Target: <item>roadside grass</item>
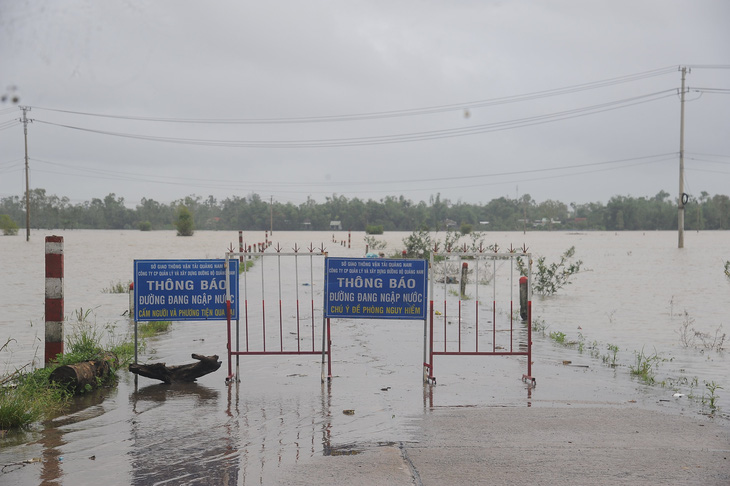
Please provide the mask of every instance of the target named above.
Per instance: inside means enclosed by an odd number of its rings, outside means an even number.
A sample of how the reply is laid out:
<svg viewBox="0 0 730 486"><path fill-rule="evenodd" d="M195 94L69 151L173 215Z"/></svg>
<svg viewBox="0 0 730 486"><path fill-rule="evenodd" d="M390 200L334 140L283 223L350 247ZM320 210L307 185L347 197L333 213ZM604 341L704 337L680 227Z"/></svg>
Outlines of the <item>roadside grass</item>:
<svg viewBox="0 0 730 486"><path fill-rule="evenodd" d="M80 311L75 314L82 319L72 325L73 331L67 338L65 345L65 353L48 366L27 371L27 365L8 374L0 379L0 430L20 429L26 428L35 422L52 416L62 411L73 396L73 392L65 387L49 381L50 374L59 366L68 365L90 360L109 359L112 370L108 382L99 384L103 386L114 386L116 381L116 371L131 362L134 354L134 344L128 339L117 337L112 326L108 325L101 329L97 326L86 322L85 318L89 316L89 312ZM101 344L106 342L106 348Z"/></svg>

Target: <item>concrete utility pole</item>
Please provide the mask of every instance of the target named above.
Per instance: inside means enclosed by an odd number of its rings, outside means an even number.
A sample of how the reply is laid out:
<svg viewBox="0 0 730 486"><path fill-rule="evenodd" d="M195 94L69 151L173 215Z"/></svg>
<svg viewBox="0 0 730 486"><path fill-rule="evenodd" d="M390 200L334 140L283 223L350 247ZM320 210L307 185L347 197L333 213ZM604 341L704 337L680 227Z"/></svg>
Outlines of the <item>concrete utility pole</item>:
<svg viewBox="0 0 730 486"><path fill-rule="evenodd" d="M23 113L24 136L25 148L25 171L26 193L26 241L29 241L30 237L30 205L29 182L29 167L27 135L27 127L28 121L25 112L30 111L30 107L25 107L21 106L20 108Z"/></svg>
<svg viewBox="0 0 730 486"><path fill-rule="evenodd" d="M681 67L682 76L681 81L681 98L680 133L679 171L679 190L678 213L678 248L684 248L684 211L685 207L684 178L684 123L685 101L685 78L688 71L686 67Z"/></svg>

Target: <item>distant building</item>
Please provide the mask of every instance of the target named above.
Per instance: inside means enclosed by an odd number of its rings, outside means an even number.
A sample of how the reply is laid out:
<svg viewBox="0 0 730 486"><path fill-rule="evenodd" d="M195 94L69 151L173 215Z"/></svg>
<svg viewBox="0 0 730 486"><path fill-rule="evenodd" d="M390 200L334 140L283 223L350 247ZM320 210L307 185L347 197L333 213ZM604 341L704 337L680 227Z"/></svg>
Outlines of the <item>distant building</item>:
<svg viewBox="0 0 730 486"><path fill-rule="evenodd" d="M336 220L332 220L331 222L330 220L330 229L333 230L342 230L342 228L341 221Z"/></svg>
<svg viewBox="0 0 730 486"><path fill-rule="evenodd" d="M454 221L450 219L445 219L444 221L444 225L447 229L450 228L455 228L457 225L456 221Z"/></svg>
<svg viewBox="0 0 730 486"><path fill-rule="evenodd" d="M540 220L536 220L533 222L533 226L536 227L540 227L550 225L550 226L554 225L558 225L561 224L561 221L552 219L543 218Z"/></svg>

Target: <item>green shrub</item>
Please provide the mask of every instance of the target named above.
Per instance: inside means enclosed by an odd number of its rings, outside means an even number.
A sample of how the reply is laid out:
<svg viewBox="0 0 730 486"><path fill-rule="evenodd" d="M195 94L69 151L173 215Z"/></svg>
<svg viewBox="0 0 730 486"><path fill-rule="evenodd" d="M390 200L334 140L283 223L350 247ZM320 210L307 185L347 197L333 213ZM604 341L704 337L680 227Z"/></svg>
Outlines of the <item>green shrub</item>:
<svg viewBox="0 0 730 486"><path fill-rule="evenodd" d="M383 225L367 225L365 230L366 234L371 235L381 235L385 232L384 231Z"/></svg>
<svg viewBox="0 0 730 486"><path fill-rule="evenodd" d="M18 232L18 225L10 216L6 214L2 214L0 217L0 227L3 231L3 235L16 235Z"/></svg>
<svg viewBox="0 0 730 486"><path fill-rule="evenodd" d="M545 296L554 294L560 289L566 285L571 284L570 280L574 274L580 272L583 262L579 260L572 262L575 252L575 246L572 246L561 255L560 261L546 264L544 256L537 259L537 267L536 271L532 272L533 290L538 293ZM518 257L517 262L521 275L527 276L527 268L522 258Z"/></svg>
<svg viewBox="0 0 730 486"><path fill-rule="evenodd" d="M138 223L138 227L140 231L151 231L152 227L152 223L149 221L143 221Z"/></svg>
<svg viewBox="0 0 730 486"><path fill-rule="evenodd" d="M180 205L177 210L177 218L175 222L175 225L177 229L177 236L192 236L194 233L194 223L193 216L190 210L184 205Z"/></svg>
<svg viewBox="0 0 730 486"><path fill-rule="evenodd" d="M551 332L549 335L551 339L552 339L558 343L563 344L565 343L566 334L562 332L558 331L554 331L556 332Z"/></svg>
<svg viewBox="0 0 730 486"><path fill-rule="evenodd" d="M415 231L413 233L403 240L405 247L405 256L408 258L419 258L430 259L430 256L433 249L434 243L428 228L422 228L421 230Z"/></svg>

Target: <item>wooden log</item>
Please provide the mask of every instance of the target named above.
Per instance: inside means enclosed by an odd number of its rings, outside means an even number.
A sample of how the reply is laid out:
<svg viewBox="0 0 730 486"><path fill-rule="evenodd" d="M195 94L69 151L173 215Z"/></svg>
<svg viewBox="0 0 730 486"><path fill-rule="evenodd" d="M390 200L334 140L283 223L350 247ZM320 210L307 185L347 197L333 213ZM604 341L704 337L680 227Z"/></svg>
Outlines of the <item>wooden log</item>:
<svg viewBox="0 0 730 486"><path fill-rule="evenodd" d="M77 394L81 393L90 388L96 388L101 383L107 380L111 373L112 367L116 360L116 357L112 355L107 355L103 359L86 361L74 364L60 366L53 371L49 376L49 381L61 384L72 390Z"/></svg>
<svg viewBox="0 0 730 486"><path fill-rule="evenodd" d="M138 364L129 364L129 371L135 374L154 379L160 380L167 384L175 382L193 382L200 377L218 370L223 362L218 361L218 355L206 356L196 354L192 354L192 358L198 360L198 362L189 364L181 365L168 366L164 363Z"/></svg>

